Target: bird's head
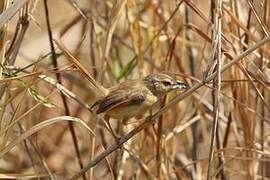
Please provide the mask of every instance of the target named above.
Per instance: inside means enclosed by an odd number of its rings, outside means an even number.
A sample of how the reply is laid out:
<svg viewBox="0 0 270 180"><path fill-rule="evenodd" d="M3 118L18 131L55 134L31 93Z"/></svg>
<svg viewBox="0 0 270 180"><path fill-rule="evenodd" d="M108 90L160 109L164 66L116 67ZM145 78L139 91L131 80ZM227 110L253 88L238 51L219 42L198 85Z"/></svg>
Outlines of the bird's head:
<svg viewBox="0 0 270 180"><path fill-rule="evenodd" d="M151 90L152 93L157 96L161 96L164 95L173 90L179 89L180 90L187 89L188 87L188 85L180 81L173 78L168 75L160 73L156 74L151 74L147 76L144 78L144 82L148 89Z"/></svg>

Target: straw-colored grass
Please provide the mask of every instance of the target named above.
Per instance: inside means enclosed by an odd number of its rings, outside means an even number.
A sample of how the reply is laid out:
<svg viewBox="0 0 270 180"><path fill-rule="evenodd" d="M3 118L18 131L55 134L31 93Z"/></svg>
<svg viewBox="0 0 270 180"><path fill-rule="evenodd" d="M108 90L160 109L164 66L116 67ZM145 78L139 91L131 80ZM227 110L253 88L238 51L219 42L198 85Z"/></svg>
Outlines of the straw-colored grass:
<svg viewBox="0 0 270 180"><path fill-rule="evenodd" d="M270 1L264 0L215 0L209 1L181 0L153 1L111 0L107 1L87 0L76 1L72 0L1 0L0 5L0 174L0 179L92 179L124 179L219 179L224 180L239 179L270 179L270 141L269 136L270 122ZM132 123L126 126L119 120L110 119L113 129L120 137L117 142L108 130L102 114L97 116L91 107L95 100L109 92L107 88L125 80L139 78L154 72L166 73L189 84L190 88L182 93L174 92L167 95L165 100L152 108L152 112L143 115L141 119L131 118Z"/></svg>

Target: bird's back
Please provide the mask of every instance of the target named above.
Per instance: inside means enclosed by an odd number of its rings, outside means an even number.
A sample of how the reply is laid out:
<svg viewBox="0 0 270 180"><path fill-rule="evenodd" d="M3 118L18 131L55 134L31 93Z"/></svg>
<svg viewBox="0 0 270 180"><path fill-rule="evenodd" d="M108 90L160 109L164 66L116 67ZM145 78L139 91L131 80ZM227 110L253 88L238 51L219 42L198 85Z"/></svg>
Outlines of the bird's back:
<svg viewBox="0 0 270 180"><path fill-rule="evenodd" d="M105 97L97 102L96 103L97 107L98 106L97 110L97 114L101 113L105 113L110 116L117 119L124 119L129 118L143 114L143 113L147 110L156 102L157 102L157 97L153 95L151 91L145 86L143 85L143 81L135 80L129 80L121 83L111 88L109 94Z"/></svg>

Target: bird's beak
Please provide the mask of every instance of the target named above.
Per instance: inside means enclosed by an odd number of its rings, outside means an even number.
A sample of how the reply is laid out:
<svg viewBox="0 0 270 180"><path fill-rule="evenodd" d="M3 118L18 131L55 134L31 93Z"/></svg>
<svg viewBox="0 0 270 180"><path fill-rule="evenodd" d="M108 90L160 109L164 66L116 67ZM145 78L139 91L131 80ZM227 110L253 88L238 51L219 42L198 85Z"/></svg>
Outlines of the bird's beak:
<svg viewBox="0 0 270 180"><path fill-rule="evenodd" d="M187 84L180 81L175 81L177 82L173 85L173 89L187 89L189 86Z"/></svg>

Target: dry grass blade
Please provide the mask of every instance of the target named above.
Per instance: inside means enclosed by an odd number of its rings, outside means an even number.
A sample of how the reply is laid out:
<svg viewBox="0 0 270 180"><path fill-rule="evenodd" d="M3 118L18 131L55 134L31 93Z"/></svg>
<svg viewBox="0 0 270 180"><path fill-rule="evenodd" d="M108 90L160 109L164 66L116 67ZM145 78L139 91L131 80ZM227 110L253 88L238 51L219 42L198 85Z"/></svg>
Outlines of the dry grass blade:
<svg viewBox="0 0 270 180"><path fill-rule="evenodd" d="M214 108L213 111L213 124L212 126L211 137L209 155L208 163L207 176L207 180L211 180L212 173L211 173L214 155L214 145L216 144L217 149L221 148L220 146L220 142L218 129L219 125L220 101L221 82L221 78L222 50L222 46L221 42L222 36L222 28L221 30L222 24L221 18L222 16L222 12L221 8L222 4L222 0L214 0L210 3L214 3L215 9L212 9L214 15L213 20L214 18L214 29L212 37L213 37L213 46L215 47L213 60L215 60L216 64L216 68L215 66L216 72L216 76L213 81L213 85L215 89L213 93ZM223 163L223 157L219 158L219 165L221 166ZM222 170L221 175L221 179L225 179L225 177L223 169Z"/></svg>
<svg viewBox="0 0 270 180"><path fill-rule="evenodd" d="M270 128L270 50L269 36L270 10L270 0L214 0L202 1L188 0L166 1L157 0L151 1L112 0L108 1L70 0L59 1L45 0L0 0L0 163L0 178L10 178L73 179L80 178L85 180L108 179L118 180L129 179L206 179L208 170L208 179L230 180L235 179L269 179L270 175L267 168L270 164L267 160L270 150L270 136L267 134ZM156 103L151 110L136 115L129 120L127 126L121 119L107 118L109 112L96 114L96 108L90 108L124 81L143 77L154 73L165 73L190 85L186 91L173 91L167 94L165 103ZM107 130L104 123L104 115L110 122L111 128L118 136L116 141ZM89 130L77 125L86 122ZM143 83L133 88L147 85Z"/></svg>
<svg viewBox="0 0 270 180"><path fill-rule="evenodd" d="M96 93L98 93L102 96L106 95L108 92L108 90L98 83L90 74L80 63L64 46L56 40L54 41L62 52L68 57L67 59L79 69L82 74L96 89L97 90Z"/></svg>
<svg viewBox="0 0 270 180"><path fill-rule="evenodd" d="M2 157L7 153L13 148L17 145L19 144L32 135L49 126L56 123L65 121L69 121L76 122L80 124L87 129L90 134L94 136L95 134L87 125L87 124L80 119L78 118L67 116L59 116L61 117L57 117L46 120L38 124L37 124L28 130L24 133L18 138L14 140L9 144L7 146L0 150L0 157Z"/></svg>
<svg viewBox="0 0 270 180"><path fill-rule="evenodd" d="M44 72L34 72L32 73L31 73L19 76L14 77L10 77L2 79L0 79L0 83L4 83L9 82L15 80L19 80L24 78L33 76L37 76L43 73Z"/></svg>
<svg viewBox="0 0 270 180"><path fill-rule="evenodd" d="M60 84L54 79L46 76L47 75L39 75L38 77L51 84L54 86L66 96L70 98L75 100L76 101L81 105L87 109L91 112L91 107L86 103L78 96L70 91Z"/></svg>
<svg viewBox="0 0 270 180"><path fill-rule="evenodd" d="M191 8L206 22L207 22L208 25L211 25L212 24L207 17L208 16L205 16L203 12L198 8L192 0L185 0L185 1L189 6Z"/></svg>
<svg viewBox="0 0 270 180"><path fill-rule="evenodd" d="M24 179L28 178L26 179L37 178L47 178L50 176L46 174L14 174L6 173L8 174L0 173L0 179L7 179L5 180L10 179L17 179L26 178Z"/></svg>
<svg viewBox="0 0 270 180"><path fill-rule="evenodd" d="M166 135L165 140L165 141L169 141L172 137L180 133L190 126L194 123L195 123L200 120L200 118L198 115L196 116L184 123L175 127L173 130L173 131Z"/></svg>
<svg viewBox="0 0 270 180"><path fill-rule="evenodd" d="M0 15L0 30L8 21L9 20L26 4L29 0L17 0L15 1L14 1L12 5L1 14Z"/></svg>
<svg viewBox="0 0 270 180"><path fill-rule="evenodd" d="M124 11L124 8L127 2L127 0L117 0L112 9L111 14L111 20L110 18L108 33L106 39L106 44L104 53L104 57L107 59L109 56L109 52L111 47L111 43L113 35L114 32L117 24L122 13L123 15Z"/></svg>
<svg viewBox="0 0 270 180"><path fill-rule="evenodd" d="M246 27L244 23L244 22L241 21L236 17L235 16L231 11L226 8L223 8L224 10L225 11L229 14L232 19L238 26L240 28L247 34L250 39L251 37L251 40L255 41L256 39L256 38Z"/></svg>
<svg viewBox="0 0 270 180"><path fill-rule="evenodd" d="M257 20L261 26L266 36L269 36L269 34L270 36L269 31L267 27L259 15L254 6L253 2L250 1L252 0L247 0L247 1L255 16Z"/></svg>

